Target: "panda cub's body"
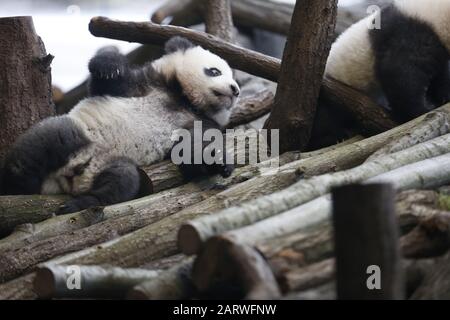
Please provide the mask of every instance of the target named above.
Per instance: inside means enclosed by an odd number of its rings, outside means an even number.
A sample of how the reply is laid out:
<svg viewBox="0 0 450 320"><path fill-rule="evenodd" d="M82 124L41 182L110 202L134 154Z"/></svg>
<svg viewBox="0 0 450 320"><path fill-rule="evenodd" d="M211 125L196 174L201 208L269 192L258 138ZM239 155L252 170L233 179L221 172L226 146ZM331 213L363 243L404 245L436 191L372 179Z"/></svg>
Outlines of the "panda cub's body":
<svg viewBox="0 0 450 320"><path fill-rule="evenodd" d="M403 122L422 114L450 100L450 76L448 63L450 58L450 0L397 0L390 5L353 25L340 36L332 46L326 68L326 75L375 97L380 94L384 95L393 114L398 121ZM372 28L374 19L380 17L380 29Z"/></svg>
<svg viewBox="0 0 450 320"><path fill-rule="evenodd" d="M129 67L124 56L111 49L101 51L91 60L89 67L91 74L89 89L91 97L82 100L66 115L49 118L34 126L18 139L6 157L3 172L3 188L5 194L69 194L75 196L60 209L58 213L68 213L99 205L106 205L130 200L149 193L151 188L151 182L138 166L149 165L166 158L174 144L171 138L175 130L183 128L193 130L194 121L202 121L204 130L212 127L221 129L227 124L232 108L239 93L239 88L227 63L219 57L183 38L174 37L166 45L166 55L140 68ZM188 164L180 167L187 176L203 173L229 175L233 169L230 165L218 163L210 165L202 164Z"/></svg>

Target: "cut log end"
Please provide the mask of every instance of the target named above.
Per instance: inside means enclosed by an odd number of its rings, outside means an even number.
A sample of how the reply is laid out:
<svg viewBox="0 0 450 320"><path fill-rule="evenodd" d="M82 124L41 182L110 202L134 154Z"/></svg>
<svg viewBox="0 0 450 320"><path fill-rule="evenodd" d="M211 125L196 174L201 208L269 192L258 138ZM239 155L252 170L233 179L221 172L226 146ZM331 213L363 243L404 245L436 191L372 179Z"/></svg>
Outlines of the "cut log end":
<svg viewBox="0 0 450 320"><path fill-rule="evenodd" d="M193 224L187 223L188 224L183 224L180 228L178 232L178 247L184 254L189 255L197 254L200 250L203 242L199 233Z"/></svg>
<svg viewBox="0 0 450 320"><path fill-rule="evenodd" d="M52 270L46 267L42 267L37 270L33 285L35 293L42 299L50 299L54 294L55 290L55 286L56 280L52 271Z"/></svg>
<svg viewBox="0 0 450 320"><path fill-rule="evenodd" d="M127 300L150 300L151 298L142 290L138 287L135 287L129 291L126 297Z"/></svg>

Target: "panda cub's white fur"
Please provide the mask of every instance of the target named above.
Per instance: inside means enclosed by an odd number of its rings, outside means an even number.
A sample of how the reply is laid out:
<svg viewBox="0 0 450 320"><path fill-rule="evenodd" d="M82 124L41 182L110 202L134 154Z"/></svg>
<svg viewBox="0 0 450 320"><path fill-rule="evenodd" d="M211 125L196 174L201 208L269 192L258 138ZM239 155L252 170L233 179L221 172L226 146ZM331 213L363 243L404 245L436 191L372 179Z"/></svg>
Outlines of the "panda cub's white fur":
<svg viewBox="0 0 450 320"><path fill-rule="evenodd" d="M41 194L57 193L79 194L85 192L90 188L93 179L114 156L125 156L135 161L137 165L142 166L149 165L162 160L172 147L173 143L170 139L172 132L177 129L186 127L196 119L190 112L181 108L175 111L166 107L172 99L164 90L155 89L149 96L138 98L94 97L83 100L67 115L80 127L92 144L70 158L68 164L51 175L44 183L41 190ZM72 169L84 164L88 164L82 175L74 175ZM67 176L74 177L73 183L67 183ZM63 190L54 188L59 185Z"/></svg>
<svg viewBox="0 0 450 320"><path fill-rule="evenodd" d="M167 80L177 74L177 79L183 84L183 92L193 104L197 106L206 113L206 115L215 120L221 126L225 126L229 121L231 113L230 108L224 108L218 113L208 109L210 103L216 99L213 91L220 93L226 98L230 89L230 85L238 87L237 83L233 80L233 74L226 61L201 47L197 46L184 52L176 52L166 56L154 62L153 67L164 75ZM205 76L203 72L199 72L199 70L214 68L221 70L222 75L218 77L209 78ZM228 79L225 87L223 79ZM227 98L232 100L232 97Z"/></svg>

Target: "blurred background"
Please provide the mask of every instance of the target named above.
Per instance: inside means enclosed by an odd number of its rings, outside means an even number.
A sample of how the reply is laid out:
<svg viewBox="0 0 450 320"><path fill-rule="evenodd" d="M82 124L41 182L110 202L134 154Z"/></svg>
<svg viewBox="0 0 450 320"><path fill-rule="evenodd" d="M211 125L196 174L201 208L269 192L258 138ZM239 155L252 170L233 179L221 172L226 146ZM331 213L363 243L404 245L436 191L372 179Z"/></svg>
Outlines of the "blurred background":
<svg viewBox="0 0 450 320"><path fill-rule="evenodd" d="M53 84L66 91L71 89L83 81L88 76L87 64L98 48L106 45L113 44L119 47L124 54L138 46L138 44L93 37L88 30L88 23L93 16L103 15L114 19L134 21L148 21L151 14L165 1L163 0L53 0L0 0L0 17L11 16L32 15L37 33L41 36L48 52L55 56L52 67ZM339 5L347 5L359 2L359 0L340 0ZM273 0L280 2L294 2L294 0Z"/></svg>

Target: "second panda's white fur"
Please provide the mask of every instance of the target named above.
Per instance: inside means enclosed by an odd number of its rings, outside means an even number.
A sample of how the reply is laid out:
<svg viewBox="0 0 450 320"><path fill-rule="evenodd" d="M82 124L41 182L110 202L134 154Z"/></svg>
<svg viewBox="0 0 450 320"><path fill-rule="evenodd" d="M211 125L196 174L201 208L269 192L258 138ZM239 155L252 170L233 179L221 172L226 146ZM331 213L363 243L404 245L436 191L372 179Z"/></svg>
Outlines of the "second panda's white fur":
<svg viewBox="0 0 450 320"><path fill-rule="evenodd" d="M339 37L332 46L326 68L326 75L334 78L344 83L367 93L378 93L378 85L374 70L375 56L369 37L369 27L373 25L372 21L380 13L376 12L354 24ZM450 1L446 0L396 0L393 5L404 15L424 22L430 25L450 52ZM383 28L383 20L381 20L381 28Z"/></svg>
<svg viewBox="0 0 450 320"><path fill-rule="evenodd" d="M367 92L374 91L376 84L374 69L375 56L369 39L368 28L370 21L372 21L376 15L376 12L349 27L336 41L332 46L326 66L325 74L354 88Z"/></svg>

